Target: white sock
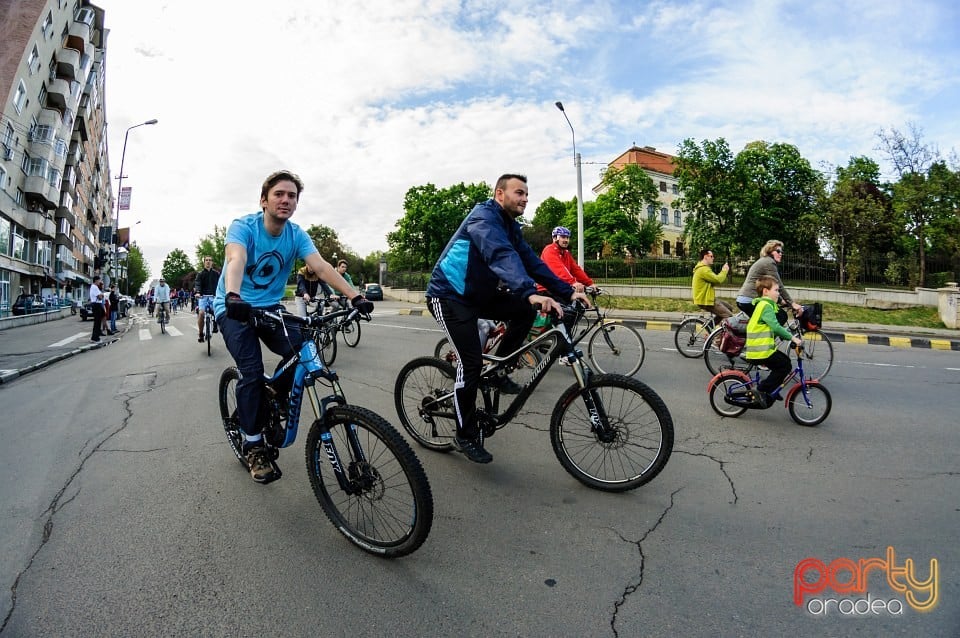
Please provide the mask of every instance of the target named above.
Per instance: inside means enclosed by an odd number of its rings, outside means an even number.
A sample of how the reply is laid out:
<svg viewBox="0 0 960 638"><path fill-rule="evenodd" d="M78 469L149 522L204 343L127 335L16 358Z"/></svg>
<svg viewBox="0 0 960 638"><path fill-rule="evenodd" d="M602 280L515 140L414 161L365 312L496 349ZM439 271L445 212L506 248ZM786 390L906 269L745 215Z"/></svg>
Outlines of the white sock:
<svg viewBox="0 0 960 638"><path fill-rule="evenodd" d="M244 433L244 442L247 444L252 444L261 442L262 438L262 434L259 433L255 435L251 436Z"/></svg>

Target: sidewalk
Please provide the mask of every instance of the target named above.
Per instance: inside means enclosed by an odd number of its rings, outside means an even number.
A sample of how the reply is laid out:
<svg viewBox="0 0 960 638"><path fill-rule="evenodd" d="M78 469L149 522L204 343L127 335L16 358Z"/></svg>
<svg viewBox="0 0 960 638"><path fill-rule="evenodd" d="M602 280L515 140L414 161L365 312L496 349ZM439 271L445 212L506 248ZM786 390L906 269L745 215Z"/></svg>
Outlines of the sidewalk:
<svg viewBox="0 0 960 638"><path fill-rule="evenodd" d="M956 330L870 324L860 324L825 321L822 330L834 343L845 343L886 346L902 348L919 348L960 351L960 331ZM613 309L608 312L609 318L629 323L640 329L673 331L686 316L693 316L677 312L619 310ZM420 305L400 310L401 314L430 316L428 310Z"/></svg>

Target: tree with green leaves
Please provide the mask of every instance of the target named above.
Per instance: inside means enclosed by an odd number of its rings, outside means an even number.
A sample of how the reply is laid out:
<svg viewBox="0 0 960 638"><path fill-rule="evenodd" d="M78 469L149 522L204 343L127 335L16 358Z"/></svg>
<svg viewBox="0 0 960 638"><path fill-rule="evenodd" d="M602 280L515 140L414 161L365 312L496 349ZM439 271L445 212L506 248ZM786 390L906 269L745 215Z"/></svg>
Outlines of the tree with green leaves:
<svg viewBox="0 0 960 638"><path fill-rule="evenodd" d="M880 148L897 172L898 180L893 186L893 200L895 210L904 216L907 231L914 239L919 263L917 282L919 286L924 286L926 281L926 259L930 244L930 230L949 225L951 212L951 198L943 195L950 190L952 172L940 158L939 151L924 141L922 130L911 123L906 133L893 128L889 132L881 129L877 134L880 142Z"/></svg>
<svg viewBox="0 0 960 638"><path fill-rule="evenodd" d="M473 207L491 196L492 188L484 182L467 185L461 183L440 190L433 184L411 187L404 196L404 215L396 224L397 229L387 234L387 241L390 248L390 268L426 270L433 267L450 238Z"/></svg>
<svg viewBox="0 0 960 638"><path fill-rule="evenodd" d="M725 139L719 138L715 141L703 140L699 146L691 139L684 140L679 147L674 175L677 179L681 197L674 202L674 206L684 212L686 217L684 233L693 254L709 247L725 259L755 252L751 245L749 253L744 253L739 228L743 208L740 195L740 180L735 158Z"/></svg>
<svg viewBox="0 0 960 638"><path fill-rule="evenodd" d="M140 291L142 286L146 283L150 276L150 269L143 256L142 252L136 244L132 243L129 248L126 259L127 280L121 290L128 294L137 295Z"/></svg>
<svg viewBox="0 0 960 638"><path fill-rule="evenodd" d="M862 258L868 255L884 254L893 249L893 239L900 231L890 198L882 189L879 166L871 159L862 156L850 158L847 167L837 167L832 189L823 200L823 234L837 262L841 286L855 284L862 265Z"/></svg>
<svg viewBox="0 0 960 638"><path fill-rule="evenodd" d="M215 268L219 270L223 265L225 258L225 243L227 227L215 225L213 232L203 237L197 245L195 251L195 269L198 271L203 268L203 257L208 255L213 258Z"/></svg>
<svg viewBox="0 0 960 638"><path fill-rule="evenodd" d="M181 287L188 286L195 272L195 268L191 263L186 253L182 250L178 248L170 252L165 259L161 270L161 274L171 287Z"/></svg>

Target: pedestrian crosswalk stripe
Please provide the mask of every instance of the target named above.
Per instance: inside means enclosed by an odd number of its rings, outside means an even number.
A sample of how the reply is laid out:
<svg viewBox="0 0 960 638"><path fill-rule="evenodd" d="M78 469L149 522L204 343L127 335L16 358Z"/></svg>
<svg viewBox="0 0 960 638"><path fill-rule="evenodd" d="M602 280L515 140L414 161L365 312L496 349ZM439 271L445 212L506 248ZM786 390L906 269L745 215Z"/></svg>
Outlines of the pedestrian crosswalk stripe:
<svg viewBox="0 0 960 638"><path fill-rule="evenodd" d="M48 345L48 348L59 347L67 345L72 342L80 338L88 335L88 332L84 331L62 340L52 344Z"/></svg>

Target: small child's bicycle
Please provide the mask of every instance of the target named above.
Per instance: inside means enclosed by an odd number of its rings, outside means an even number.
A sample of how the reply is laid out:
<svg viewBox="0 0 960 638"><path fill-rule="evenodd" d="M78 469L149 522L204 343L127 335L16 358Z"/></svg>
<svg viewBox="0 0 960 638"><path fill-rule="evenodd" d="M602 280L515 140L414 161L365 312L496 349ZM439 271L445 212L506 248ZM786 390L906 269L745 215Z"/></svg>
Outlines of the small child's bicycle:
<svg viewBox="0 0 960 638"><path fill-rule="evenodd" d="M419 460L402 435L383 418L370 410L348 404L340 385L337 373L324 365L313 338L304 338L301 348L282 361L273 375L265 380L257 422L264 424L263 438L269 454L275 461L280 449L292 445L296 438L304 397L314 412L305 448L306 469L317 500L331 522L355 545L368 552L390 558L406 555L418 549L426 539L432 526L433 502L430 485ZM240 377L237 367L228 367L221 375L218 394L223 424L232 452L246 469L235 390ZM288 323L309 327L315 325L312 317L303 318L283 311L251 309L251 321L276 325L289 340ZM288 399L285 393L277 393L287 377L281 378L293 366L293 380ZM350 309L326 315L331 318L357 319L358 310ZM326 396L320 396L319 386L330 388ZM281 475L274 462L275 479Z"/></svg>
<svg viewBox="0 0 960 638"><path fill-rule="evenodd" d="M817 380L807 379L803 369L803 345L792 348L797 358L797 364L793 371L770 395L774 402L783 400L791 418L801 426L815 426L823 422L831 412L832 399L828 390ZM758 366L752 365L745 371L734 369L723 370L711 379L707 387L711 407L719 416L735 418L740 416L749 409L765 409L771 406L759 401L757 387L760 381L760 371ZM783 398L781 394L791 381L796 381Z"/></svg>

